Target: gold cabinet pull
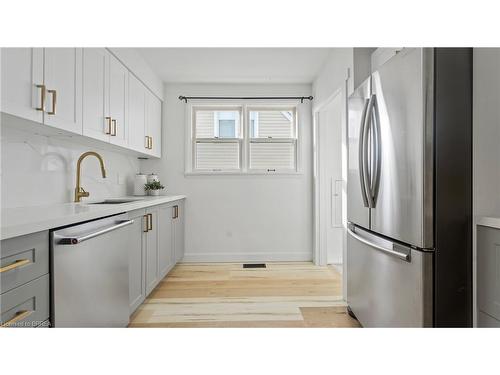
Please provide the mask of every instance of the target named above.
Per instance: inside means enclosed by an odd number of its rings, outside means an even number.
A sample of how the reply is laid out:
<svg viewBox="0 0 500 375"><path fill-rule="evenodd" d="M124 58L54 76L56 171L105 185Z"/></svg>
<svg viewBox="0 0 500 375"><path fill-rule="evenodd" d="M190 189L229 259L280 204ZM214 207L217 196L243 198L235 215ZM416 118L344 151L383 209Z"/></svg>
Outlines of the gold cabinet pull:
<svg viewBox="0 0 500 375"><path fill-rule="evenodd" d="M149 137L150 141L150 147L148 148L153 149L153 138L151 137Z"/></svg>
<svg viewBox="0 0 500 375"><path fill-rule="evenodd" d="M107 120L107 128L105 132L105 134L111 134L111 119L112 121L111 117L107 116L108 117L105 117L106 122Z"/></svg>
<svg viewBox="0 0 500 375"><path fill-rule="evenodd" d="M148 231L153 229L152 218L152 214L150 213L148 214L147 214L149 218L148 223Z"/></svg>
<svg viewBox="0 0 500 375"><path fill-rule="evenodd" d="M14 316L14 317L4 323L0 323L0 327L7 327L17 322L26 318L34 312L35 311L25 310L20 310L22 311L18 311Z"/></svg>
<svg viewBox="0 0 500 375"><path fill-rule="evenodd" d="M173 207L173 217L171 218L175 219L178 218L178 206L176 205L174 206Z"/></svg>
<svg viewBox="0 0 500 375"><path fill-rule="evenodd" d="M112 131L111 135L114 136L118 135L117 134L116 131L117 133L117 123L116 119L112 119L112 125L113 123Z"/></svg>
<svg viewBox="0 0 500 375"><path fill-rule="evenodd" d="M146 143L145 148L148 149L149 147L149 137L147 136L145 136Z"/></svg>
<svg viewBox="0 0 500 375"><path fill-rule="evenodd" d="M48 93L52 95L52 110L48 112L47 113L47 114L52 115L56 115L57 96L57 91L55 90L48 90Z"/></svg>
<svg viewBox="0 0 500 375"><path fill-rule="evenodd" d="M144 227L143 232L148 232L149 230L149 215L145 214L147 215L143 215L145 225L145 229Z"/></svg>
<svg viewBox="0 0 500 375"><path fill-rule="evenodd" d="M8 265L4 267L0 268L0 273L6 272L17 268L28 264L31 262L29 259L19 259L21 260L16 260L15 262Z"/></svg>
<svg viewBox="0 0 500 375"><path fill-rule="evenodd" d="M38 111L45 111L45 104L46 90L46 86L44 85L37 85L35 86L41 90L41 103L40 107L39 107L34 108Z"/></svg>

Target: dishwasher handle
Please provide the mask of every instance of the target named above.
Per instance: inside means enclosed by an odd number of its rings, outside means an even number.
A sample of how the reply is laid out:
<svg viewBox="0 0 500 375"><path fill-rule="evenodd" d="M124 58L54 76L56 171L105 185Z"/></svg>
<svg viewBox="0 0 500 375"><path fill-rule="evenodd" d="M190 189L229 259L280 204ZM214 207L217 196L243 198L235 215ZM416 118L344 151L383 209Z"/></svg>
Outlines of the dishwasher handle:
<svg viewBox="0 0 500 375"><path fill-rule="evenodd" d="M58 244L63 245L76 245L80 243L99 236L124 227L133 224L135 220L122 220L113 225L105 227L98 230L81 236L75 237L70 236L66 237L60 237L58 243Z"/></svg>

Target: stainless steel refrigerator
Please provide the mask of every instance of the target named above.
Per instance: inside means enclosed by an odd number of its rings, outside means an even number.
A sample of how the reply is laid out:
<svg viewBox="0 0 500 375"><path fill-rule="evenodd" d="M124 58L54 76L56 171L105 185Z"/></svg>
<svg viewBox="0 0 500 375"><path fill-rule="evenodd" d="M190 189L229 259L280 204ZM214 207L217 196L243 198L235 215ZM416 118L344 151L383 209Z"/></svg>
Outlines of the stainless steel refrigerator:
<svg viewBox="0 0 500 375"><path fill-rule="evenodd" d="M472 326L472 252L471 248L472 178L472 50L467 48L405 48L380 67L350 96L348 104L348 164L347 207L348 229L346 268L347 272L347 301L350 311L365 327L391 327Z"/></svg>

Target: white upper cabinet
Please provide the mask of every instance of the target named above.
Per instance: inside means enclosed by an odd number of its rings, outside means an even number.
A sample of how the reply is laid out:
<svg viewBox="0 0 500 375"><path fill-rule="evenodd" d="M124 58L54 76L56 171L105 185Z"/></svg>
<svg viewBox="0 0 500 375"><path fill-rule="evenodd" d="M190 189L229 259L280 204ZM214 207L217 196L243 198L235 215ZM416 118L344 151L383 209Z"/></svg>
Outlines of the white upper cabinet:
<svg viewBox="0 0 500 375"><path fill-rule="evenodd" d="M147 107L146 114L146 135L150 136L149 145L149 153L154 156L161 157L161 135L162 113L162 102L153 94L148 90L146 90Z"/></svg>
<svg viewBox="0 0 500 375"><path fill-rule="evenodd" d="M1 48L1 94L0 99L1 107L1 111L13 115L34 121L43 122L43 113L42 102L44 93L43 88L43 48Z"/></svg>
<svg viewBox="0 0 500 375"><path fill-rule="evenodd" d="M46 91L46 98L44 118L44 124L75 133L82 134L82 77L83 73L82 68L82 48L46 48L44 51L44 80Z"/></svg>
<svg viewBox="0 0 500 375"><path fill-rule="evenodd" d="M0 110L5 113L67 131L106 142L150 156L161 157L161 135L162 101L156 96L117 58L107 48L1 48L1 93Z"/></svg>
<svg viewBox="0 0 500 375"><path fill-rule="evenodd" d="M115 57L110 54L109 59L109 114L112 124L110 141L114 144L124 146L128 146L128 121L127 117L128 103L128 92L129 72Z"/></svg>
<svg viewBox="0 0 500 375"><path fill-rule="evenodd" d="M128 109L128 70L113 56L105 48L89 48L83 50L83 135L125 147L128 145L127 113Z"/></svg>
<svg viewBox="0 0 500 375"><path fill-rule="evenodd" d="M111 120L108 116L109 110L108 93L107 71L108 69L108 52L103 48L86 48L83 52L83 135L105 141L109 141L111 129Z"/></svg>
<svg viewBox="0 0 500 375"><path fill-rule="evenodd" d="M138 79L134 75L130 74L129 77L129 104L128 108L129 118L129 147L136 151L145 153L149 151L146 136L146 127L145 123L146 119L146 89Z"/></svg>

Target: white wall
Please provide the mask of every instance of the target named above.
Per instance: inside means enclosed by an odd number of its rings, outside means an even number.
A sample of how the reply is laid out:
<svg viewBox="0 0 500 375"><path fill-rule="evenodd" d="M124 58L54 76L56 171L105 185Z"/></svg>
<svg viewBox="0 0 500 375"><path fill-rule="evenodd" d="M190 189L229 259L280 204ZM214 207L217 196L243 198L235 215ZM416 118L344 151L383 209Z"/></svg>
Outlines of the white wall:
<svg viewBox="0 0 500 375"><path fill-rule="evenodd" d="M184 154L185 140L185 104L177 99L179 95L196 96L295 96L310 95L311 85L290 85L168 84L164 90L163 145L164 154L161 160L140 161L144 171L158 173L169 194L187 194L186 208L185 261L260 261L283 260L312 260L312 182L311 107L307 101L301 107L299 123L302 128L302 155L303 171L302 175L282 176L185 176Z"/></svg>
<svg viewBox="0 0 500 375"><path fill-rule="evenodd" d="M473 66L473 212L474 216L489 216L500 217L500 90L500 48L474 48ZM474 225L473 236L474 285L477 286L476 279L476 229ZM474 292L474 306L477 307L477 296ZM477 311L474 307L474 319L477 323Z"/></svg>
<svg viewBox="0 0 500 375"><path fill-rule="evenodd" d="M102 179L98 162L95 157L87 157L82 164L82 178L81 183L85 190L90 192L90 199L98 199L113 196L122 196L131 193L132 180L135 173L139 172L139 162L137 158L110 151L105 151L98 147L83 146L75 143L67 136L53 136L49 137L18 130L9 126L5 120L2 124L1 133L1 203L4 208L71 202L74 196L76 165L78 158L83 152L91 150L99 152L103 156L107 173L107 179Z"/></svg>

